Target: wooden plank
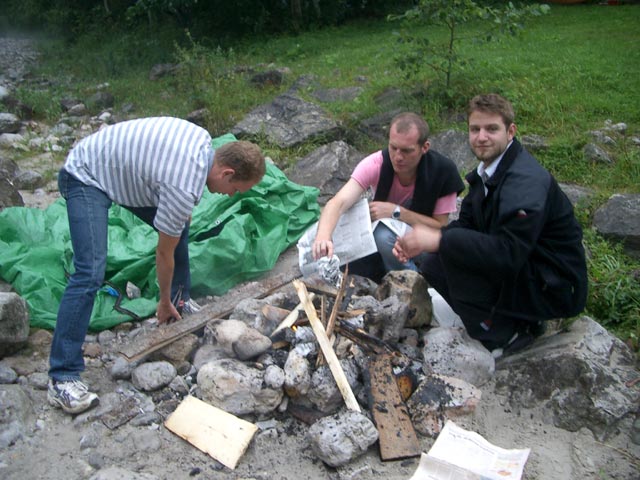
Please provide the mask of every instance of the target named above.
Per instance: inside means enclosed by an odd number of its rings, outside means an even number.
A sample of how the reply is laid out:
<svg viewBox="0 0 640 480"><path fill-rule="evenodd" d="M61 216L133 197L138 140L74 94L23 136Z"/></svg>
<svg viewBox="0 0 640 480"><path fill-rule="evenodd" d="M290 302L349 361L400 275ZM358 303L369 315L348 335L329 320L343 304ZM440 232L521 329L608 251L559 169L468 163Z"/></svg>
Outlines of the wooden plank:
<svg viewBox="0 0 640 480"><path fill-rule="evenodd" d="M391 354L380 354L370 359L367 379L370 389L370 407L379 435L380 456L383 461L394 460L418 456L422 453L420 445L406 406L402 400L392 369Z"/></svg>
<svg viewBox="0 0 640 480"><path fill-rule="evenodd" d="M360 407L355 397L337 357L328 339L323 326L312 303L304 283L298 280L294 280L293 284L304 307L306 313L321 349L345 402L348 409L360 412Z"/></svg>
<svg viewBox="0 0 640 480"><path fill-rule="evenodd" d="M300 302L281 323L277 327L271 334L270 337L273 338L276 333L285 328L289 328L295 324L298 319L299 315L299 310L304 307ZM312 301L315 295L315 294L311 293L310 297Z"/></svg>
<svg viewBox="0 0 640 480"><path fill-rule="evenodd" d="M325 295L328 297L334 297L338 294L338 289L328 284L322 280L315 277L315 276L304 278L304 282L308 291L316 293L316 294Z"/></svg>
<svg viewBox="0 0 640 480"><path fill-rule="evenodd" d="M118 352L128 360L134 361L142 358L157 350L166 346L188 334L198 330L214 319L227 317L233 310L240 300L248 298L263 298L271 294L276 290L288 284L301 273L292 271L273 276L262 281L245 283L233 288L210 304L203 306L202 310L182 319L181 321L159 327L140 334L130 343L122 347Z"/></svg>
<svg viewBox="0 0 640 480"><path fill-rule="evenodd" d="M192 396L187 396L165 422L166 428L209 455L230 469L234 469L244 453L257 430L257 426L198 399Z"/></svg>

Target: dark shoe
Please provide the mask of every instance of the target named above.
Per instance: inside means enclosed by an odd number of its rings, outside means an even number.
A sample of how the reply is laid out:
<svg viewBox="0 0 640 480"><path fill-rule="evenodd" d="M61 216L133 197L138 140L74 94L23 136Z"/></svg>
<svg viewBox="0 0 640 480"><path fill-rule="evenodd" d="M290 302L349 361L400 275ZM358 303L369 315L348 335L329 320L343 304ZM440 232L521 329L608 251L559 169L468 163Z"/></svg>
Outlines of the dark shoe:
<svg viewBox="0 0 640 480"><path fill-rule="evenodd" d="M544 321L540 321L535 323L531 323L528 328L528 332L534 337L538 337L543 335L546 331L546 322Z"/></svg>
<svg viewBox="0 0 640 480"><path fill-rule="evenodd" d="M507 355L512 354L532 344L535 337L531 334L527 332L521 332L515 334L513 338L509 341L507 345L503 347L503 355Z"/></svg>
<svg viewBox="0 0 640 480"><path fill-rule="evenodd" d="M516 332L513 336L503 347L492 349L491 353L494 359L498 360L497 359L514 353L532 344L535 338L533 335L527 332Z"/></svg>
<svg viewBox="0 0 640 480"><path fill-rule="evenodd" d="M77 414L89 409L99 403L99 397L94 393L89 391L87 386L79 380L63 381L57 382L50 379L48 385L48 392L47 397L50 404L57 407L61 408L66 412L72 414Z"/></svg>

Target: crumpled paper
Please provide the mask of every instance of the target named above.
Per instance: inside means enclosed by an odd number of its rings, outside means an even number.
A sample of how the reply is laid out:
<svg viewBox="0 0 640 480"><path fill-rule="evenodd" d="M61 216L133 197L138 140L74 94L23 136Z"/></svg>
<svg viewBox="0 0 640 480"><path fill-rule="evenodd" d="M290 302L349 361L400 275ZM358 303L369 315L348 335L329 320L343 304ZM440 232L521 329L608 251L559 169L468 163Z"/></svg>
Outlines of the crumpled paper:
<svg viewBox="0 0 640 480"><path fill-rule="evenodd" d="M342 281L342 273L340 270L340 263L339 259L335 254L331 257L322 257L317 262L318 274L327 283L339 289Z"/></svg>

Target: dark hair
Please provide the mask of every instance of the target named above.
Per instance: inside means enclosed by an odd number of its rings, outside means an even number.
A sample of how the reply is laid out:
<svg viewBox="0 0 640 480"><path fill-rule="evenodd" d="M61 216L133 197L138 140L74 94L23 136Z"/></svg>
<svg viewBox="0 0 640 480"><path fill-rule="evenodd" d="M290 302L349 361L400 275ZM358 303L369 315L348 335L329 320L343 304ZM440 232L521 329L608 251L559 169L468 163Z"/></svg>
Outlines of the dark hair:
<svg viewBox="0 0 640 480"><path fill-rule="evenodd" d="M485 94L473 97L469 103L467 113L469 117L473 112L478 111L488 113L492 113L500 115L507 129L514 123L515 116L512 104L505 98L497 94Z"/></svg>
<svg viewBox="0 0 640 480"><path fill-rule="evenodd" d="M429 127L427 122L420 116L411 112L405 112L397 115L393 118L390 125L390 129L394 126L399 133L406 133L414 126L416 127L419 133L418 142L419 145L423 145L428 139L429 135Z"/></svg>
<svg viewBox="0 0 640 480"><path fill-rule="evenodd" d="M235 141L224 144L215 150L215 159L216 163L232 168L235 172L232 178L235 181L249 181L262 179L266 171L265 160L260 148L256 144L246 141Z"/></svg>

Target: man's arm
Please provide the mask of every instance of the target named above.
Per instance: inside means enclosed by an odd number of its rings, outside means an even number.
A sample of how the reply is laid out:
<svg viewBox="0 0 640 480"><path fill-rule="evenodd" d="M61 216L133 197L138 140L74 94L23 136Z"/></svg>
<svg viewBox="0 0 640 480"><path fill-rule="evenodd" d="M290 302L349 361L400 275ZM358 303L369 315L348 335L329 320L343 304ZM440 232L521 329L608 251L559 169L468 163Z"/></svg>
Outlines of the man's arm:
<svg viewBox="0 0 640 480"><path fill-rule="evenodd" d="M447 225L449 216L448 214L441 214L430 216L424 215L411 210L404 207L400 206L400 215L399 220L414 227L417 225L423 225L435 228L440 228ZM392 218L392 214L396 207L396 204L389 202L382 202L378 201L370 203L370 212L372 221L378 220L384 218Z"/></svg>
<svg viewBox="0 0 640 480"><path fill-rule="evenodd" d="M362 186L352 178L338 191L338 193L328 201L322 211L318 226L316 237L313 244L313 250L314 260L325 256L332 257L334 248L333 246L332 235L335 228L341 215L354 205L364 192Z"/></svg>
<svg viewBox="0 0 640 480"><path fill-rule="evenodd" d="M171 295L171 287L174 269L174 251L181 237L173 237L159 231L158 244L156 250L156 261L157 277L160 291L160 295L156 315L160 324L168 323L171 319L180 320L180 315L172 302Z"/></svg>

